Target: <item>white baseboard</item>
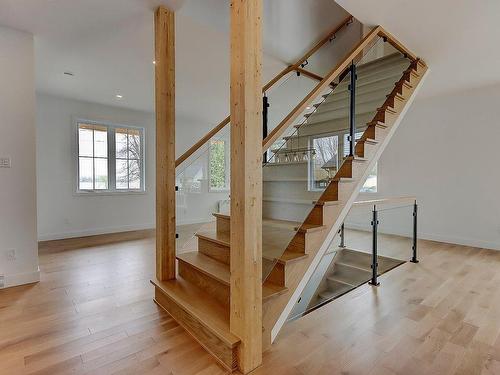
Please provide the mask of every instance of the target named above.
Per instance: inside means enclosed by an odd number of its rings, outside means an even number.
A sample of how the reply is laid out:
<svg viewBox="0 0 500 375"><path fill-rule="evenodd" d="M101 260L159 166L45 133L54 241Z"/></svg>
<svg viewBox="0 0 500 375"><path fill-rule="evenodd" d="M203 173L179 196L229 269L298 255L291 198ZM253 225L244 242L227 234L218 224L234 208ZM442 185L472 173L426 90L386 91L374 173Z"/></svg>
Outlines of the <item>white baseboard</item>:
<svg viewBox="0 0 500 375"><path fill-rule="evenodd" d="M8 288L28 284L35 283L40 281L40 272L39 268L33 272L25 273L10 275L6 275L4 280L5 284L4 283L4 288Z"/></svg>
<svg viewBox="0 0 500 375"><path fill-rule="evenodd" d="M424 233L419 233L419 239L428 240L445 243L478 248L485 249L495 250L500 251L500 243L496 242L485 241L478 239L474 239L443 235Z"/></svg>
<svg viewBox="0 0 500 375"><path fill-rule="evenodd" d="M83 237L97 235L116 233L123 232L140 230L144 230L155 229L155 223L149 223L151 224L135 225L129 225L113 227L109 227L96 229L90 229L78 231L56 233L50 234L43 234L38 236L38 241L50 241L54 240L67 239L77 237Z"/></svg>

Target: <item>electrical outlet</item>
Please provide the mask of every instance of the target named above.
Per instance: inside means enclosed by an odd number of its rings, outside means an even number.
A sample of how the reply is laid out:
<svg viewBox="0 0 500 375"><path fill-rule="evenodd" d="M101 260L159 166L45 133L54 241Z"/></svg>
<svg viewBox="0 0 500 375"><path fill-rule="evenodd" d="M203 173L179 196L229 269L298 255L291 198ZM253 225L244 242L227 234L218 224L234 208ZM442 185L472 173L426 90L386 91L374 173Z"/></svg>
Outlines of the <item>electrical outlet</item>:
<svg viewBox="0 0 500 375"><path fill-rule="evenodd" d="M8 157L1 157L0 160L0 168L11 168L11 159Z"/></svg>
<svg viewBox="0 0 500 375"><path fill-rule="evenodd" d="M6 254L7 260L8 261L15 261L16 259L16 250L14 249L10 249L12 250L8 250Z"/></svg>

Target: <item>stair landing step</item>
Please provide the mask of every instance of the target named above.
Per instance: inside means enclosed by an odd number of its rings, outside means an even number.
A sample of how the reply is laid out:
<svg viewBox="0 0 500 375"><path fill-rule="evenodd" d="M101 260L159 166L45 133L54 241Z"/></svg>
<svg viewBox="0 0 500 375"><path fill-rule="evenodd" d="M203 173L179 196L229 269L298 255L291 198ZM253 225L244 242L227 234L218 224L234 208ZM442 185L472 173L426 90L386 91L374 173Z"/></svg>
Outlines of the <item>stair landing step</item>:
<svg viewBox="0 0 500 375"><path fill-rule="evenodd" d="M230 286L230 269L228 265L218 261L198 252L191 252L178 255L177 259L185 262L195 269L227 286ZM263 288L262 293L263 299L267 300L273 297L281 294L287 292L287 288L266 281L261 288ZM307 256L299 253L295 260L292 256L288 257L285 253L282 259L277 260L284 262L298 260Z"/></svg>
<svg viewBox="0 0 500 375"><path fill-rule="evenodd" d="M229 312L220 304L201 289L195 285L181 278L176 279L166 281L152 280L151 283L172 299L181 307L200 320L222 340L231 347L235 347L241 340L230 332L229 317Z"/></svg>
<svg viewBox="0 0 500 375"><path fill-rule="evenodd" d="M201 253L197 251L193 251L177 255L177 259L186 263L197 270L210 277L215 279L221 283L226 285L230 285L230 272L229 265L218 261Z"/></svg>
<svg viewBox="0 0 500 375"><path fill-rule="evenodd" d="M194 234L197 236L197 237L208 241L214 242L221 245L225 246L229 246L230 244L230 237L229 233L223 232L216 232L216 230L213 230L209 231L200 231Z"/></svg>
<svg viewBox="0 0 500 375"><path fill-rule="evenodd" d="M294 228L296 232L297 231L305 233L309 233L313 232L320 231L326 228L326 226L325 225L307 224L301 224L303 225Z"/></svg>

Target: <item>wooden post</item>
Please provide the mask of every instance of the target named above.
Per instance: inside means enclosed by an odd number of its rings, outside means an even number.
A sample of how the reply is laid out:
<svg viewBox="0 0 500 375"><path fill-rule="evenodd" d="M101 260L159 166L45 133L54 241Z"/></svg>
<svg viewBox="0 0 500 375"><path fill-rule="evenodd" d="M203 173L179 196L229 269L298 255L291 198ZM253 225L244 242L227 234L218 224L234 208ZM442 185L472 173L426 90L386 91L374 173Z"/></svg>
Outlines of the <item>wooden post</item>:
<svg viewBox="0 0 500 375"><path fill-rule="evenodd" d="M262 60L262 0L231 0L231 78L230 101L231 135L231 230L230 234L231 250L231 277L230 282L231 292L230 331L241 339L238 356L239 370L246 374L261 364L262 360L262 84L261 80Z"/></svg>
<svg viewBox="0 0 500 375"><path fill-rule="evenodd" d="M156 112L156 275L157 279L163 281L175 278L176 225L175 212L175 34L174 13L165 7L159 7L155 14L155 90Z"/></svg>

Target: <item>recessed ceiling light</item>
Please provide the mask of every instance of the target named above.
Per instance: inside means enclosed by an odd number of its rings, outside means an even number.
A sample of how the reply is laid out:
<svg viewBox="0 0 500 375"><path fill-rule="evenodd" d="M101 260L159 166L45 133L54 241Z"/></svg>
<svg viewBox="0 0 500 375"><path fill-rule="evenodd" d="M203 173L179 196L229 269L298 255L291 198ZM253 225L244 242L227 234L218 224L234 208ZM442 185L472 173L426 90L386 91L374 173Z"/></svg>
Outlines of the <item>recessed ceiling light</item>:
<svg viewBox="0 0 500 375"><path fill-rule="evenodd" d="M65 70L64 75L70 76L74 76L74 73L67 71L66 72Z"/></svg>
<svg viewBox="0 0 500 375"><path fill-rule="evenodd" d="M117 94L116 97L118 99L122 99L123 97L123 95L119 94Z"/></svg>
<svg viewBox="0 0 500 375"><path fill-rule="evenodd" d="M153 60L153 64L156 65L156 60Z"/></svg>

